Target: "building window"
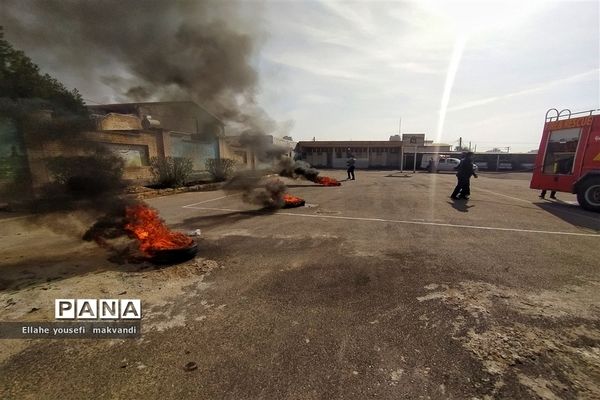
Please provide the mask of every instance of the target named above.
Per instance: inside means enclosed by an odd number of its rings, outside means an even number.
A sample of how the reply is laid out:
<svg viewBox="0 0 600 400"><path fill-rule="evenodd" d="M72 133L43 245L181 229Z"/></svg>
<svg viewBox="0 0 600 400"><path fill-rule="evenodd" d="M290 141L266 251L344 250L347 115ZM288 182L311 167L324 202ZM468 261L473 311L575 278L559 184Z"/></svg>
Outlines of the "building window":
<svg viewBox="0 0 600 400"><path fill-rule="evenodd" d="M149 166L149 155L148 146L142 145L133 145L110 143L105 143L105 146L113 152L124 160L126 168L137 168L145 166Z"/></svg>

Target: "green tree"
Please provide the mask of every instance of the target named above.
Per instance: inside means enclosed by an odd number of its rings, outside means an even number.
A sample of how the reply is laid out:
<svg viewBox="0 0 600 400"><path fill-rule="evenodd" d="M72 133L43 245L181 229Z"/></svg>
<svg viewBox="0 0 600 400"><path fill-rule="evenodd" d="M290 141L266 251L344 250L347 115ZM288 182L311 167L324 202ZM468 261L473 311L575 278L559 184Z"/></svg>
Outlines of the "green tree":
<svg viewBox="0 0 600 400"><path fill-rule="evenodd" d="M42 74L39 68L23 51L17 50L4 38L2 27L0 27L0 95L4 111L11 108L13 113L18 110L29 111L35 107L50 107L58 116L68 114L83 115L88 114L82 98L76 89L70 91L59 81L47 74Z"/></svg>
<svg viewBox="0 0 600 400"><path fill-rule="evenodd" d="M91 128L92 122L81 96L76 89L70 91L59 81L47 74L42 73L37 65L22 51L16 49L6 40L0 26L0 120L5 119L15 129L19 146L26 152L24 141L25 133L35 135L36 142L41 145L60 143L61 156L53 155L45 160L49 171L54 178L54 182L47 186L49 196L72 196L92 198L101 193L117 192L122 185L123 160L101 144L90 140L83 133ZM8 186L9 190L16 194L12 187L18 185L25 191L29 190L28 182L30 178L28 170L26 176L21 176ZM38 111L49 110L53 113L51 118L45 118Z"/></svg>

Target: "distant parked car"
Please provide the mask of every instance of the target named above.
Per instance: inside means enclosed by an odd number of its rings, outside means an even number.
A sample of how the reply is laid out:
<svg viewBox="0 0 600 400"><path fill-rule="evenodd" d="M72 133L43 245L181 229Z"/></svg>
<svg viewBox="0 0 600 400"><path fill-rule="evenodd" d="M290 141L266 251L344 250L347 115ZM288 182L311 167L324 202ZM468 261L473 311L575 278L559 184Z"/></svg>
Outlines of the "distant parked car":
<svg viewBox="0 0 600 400"><path fill-rule="evenodd" d="M436 167L437 171L450 171L454 172L458 166L460 162L460 159L454 158L441 158L438 162L438 163ZM477 172L478 168L477 164L474 164L474 168Z"/></svg>
<svg viewBox="0 0 600 400"><path fill-rule="evenodd" d="M436 167L437 171L455 171L455 169L458 165L460 162L460 160L456 158L441 158L438 162Z"/></svg>

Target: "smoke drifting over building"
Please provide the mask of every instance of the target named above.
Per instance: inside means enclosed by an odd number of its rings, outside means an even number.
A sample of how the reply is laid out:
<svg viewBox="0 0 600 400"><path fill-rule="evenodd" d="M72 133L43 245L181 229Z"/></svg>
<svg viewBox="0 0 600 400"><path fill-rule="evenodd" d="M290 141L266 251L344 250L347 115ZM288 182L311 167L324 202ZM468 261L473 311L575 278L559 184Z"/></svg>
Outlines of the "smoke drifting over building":
<svg viewBox="0 0 600 400"><path fill-rule="evenodd" d="M109 0L97 2L58 0L27 2L4 0L0 23L4 28L7 39L39 61L71 74L100 80L112 89L116 100L125 101L191 100L202 105L225 121L238 133L282 133L290 124L277 125L256 103L258 75L252 64L261 39L261 33L256 29L258 14L256 4L244 6L246 13L257 13L256 18L240 18L238 14L242 3L231 1L176 1L150 0L142 2L127 0Z"/></svg>
<svg viewBox="0 0 600 400"><path fill-rule="evenodd" d="M74 81L88 82L88 90L83 90L84 98L93 97L95 88L105 85L111 88L113 101L127 102L189 100L201 105L225 122L228 133L239 135L243 144L255 151L261 161L281 161L286 150L263 141L266 134L285 135L292 125L290 120L280 124L272 119L256 102L260 78L253 64L262 36L258 28L256 4L228 1L107 0L96 2L61 0L26 2L7 0L2 3L0 22L6 39L40 65L42 71L77 77ZM126 211L134 202L121 191L124 185L119 172L123 162L108 150L86 136L86 126L79 126L72 132L54 128L52 137L44 137L45 129L42 125L32 131L39 147L56 142L64 143L69 152L67 157L39 160L50 165L59 161L58 169L67 170L61 186L60 203L53 200L44 203L82 212L83 219L96 221L83 237L109 247L107 240L124 235ZM283 207L284 183L277 180L263 181L264 171L240 174L229 183L227 189L244 190L246 201L272 208ZM296 177L301 169L285 164L286 176ZM55 114L47 116L54 125L59 121ZM244 7L244 19L237 14ZM82 110L79 116L85 118L86 111Z"/></svg>

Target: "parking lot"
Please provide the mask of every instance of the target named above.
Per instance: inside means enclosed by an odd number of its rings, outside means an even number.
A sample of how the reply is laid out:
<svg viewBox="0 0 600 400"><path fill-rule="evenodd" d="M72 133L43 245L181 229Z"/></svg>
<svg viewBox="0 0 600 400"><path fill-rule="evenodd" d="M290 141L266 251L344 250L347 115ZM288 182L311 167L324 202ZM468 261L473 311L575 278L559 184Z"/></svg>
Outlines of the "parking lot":
<svg viewBox="0 0 600 400"><path fill-rule="evenodd" d="M201 230L198 259L185 265L161 267L119 266L107 262L105 251L71 238L40 231L20 229L16 219L3 237L5 258L0 261L5 287L0 293L1 305L9 298L24 302L0 311L2 319L51 318L53 304L42 301L62 295L81 297L140 296L144 305L144 336L140 340L95 342L83 341L15 341L1 348L0 385L5 391L3 398L34 398L36 388L46 387L45 398L81 398L91 394L98 398L314 399L411 398L600 398L600 215L579 209L574 195L558 193L558 201L541 200L528 188L530 175L521 173L483 173L473 181L470 201L448 199L456 180L453 174L402 173L390 171L357 171L357 181L344 181L340 187L322 187L306 181L286 180L291 194L306 199L306 207L266 212L243 202L240 193L220 191L187 193L147 200L175 230ZM324 171L326 175L343 180L345 171ZM16 272L26 264L32 275L24 279ZM188 361L197 362L198 369L185 372L182 367ZM53 257L38 255L52 244L56 251ZM38 301L36 315L29 314L32 300ZM20 244L28 234L32 239L27 246Z"/></svg>

